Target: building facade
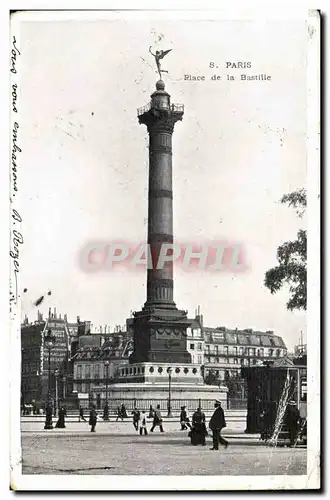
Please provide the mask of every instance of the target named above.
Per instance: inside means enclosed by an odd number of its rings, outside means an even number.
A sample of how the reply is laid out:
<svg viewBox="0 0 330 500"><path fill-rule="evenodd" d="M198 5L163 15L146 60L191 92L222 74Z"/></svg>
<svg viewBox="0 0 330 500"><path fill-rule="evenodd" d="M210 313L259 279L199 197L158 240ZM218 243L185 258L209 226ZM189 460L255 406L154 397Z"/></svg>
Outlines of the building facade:
<svg viewBox="0 0 330 500"><path fill-rule="evenodd" d="M101 336L97 334L92 334L80 340L81 346L73 358L73 391L78 394L94 394L96 399L95 403L99 408L101 399L104 399L104 389L108 384L112 383L116 375L119 365L128 364L129 358L133 351L133 342L132 337L125 332L121 331L120 332L108 333ZM94 340L94 345L91 344L92 340ZM96 337L100 337L98 341Z"/></svg>
<svg viewBox="0 0 330 500"><path fill-rule="evenodd" d="M46 319L38 312L36 322L29 322L27 316L21 326L21 405L37 402L37 406L43 406L47 399L49 388L51 398L54 403L56 394L59 399L64 399L72 393L73 387L73 366L71 360L74 350L78 350L79 331L85 323L81 323L79 319L76 323L69 323L66 315L57 314L56 307L52 312L51 308ZM48 333L56 338L52 349L47 349L44 340Z"/></svg>
<svg viewBox="0 0 330 500"><path fill-rule="evenodd" d="M239 382L241 378L241 368L245 366L255 366L284 357L287 353L286 346L282 338L269 331L263 332L250 329L241 330L222 327L215 328L203 327L203 317L198 309L194 319L190 319L190 325L187 329L186 347L191 356L192 364L201 366L205 380L211 377L214 383L227 383L232 380ZM80 393L99 394L99 398L104 399L105 393L106 377L109 384L116 380L118 366L130 363L130 356L133 351L132 319L127 319L127 331L117 331L110 334L95 334L80 337L80 347L73 359L74 365L74 391ZM244 391L237 391L244 397ZM127 366L128 371L133 367ZM90 345L93 340L94 346ZM108 368L105 367L108 361Z"/></svg>
<svg viewBox="0 0 330 500"><path fill-rule="evenodd" d="M249 366L262 365L265 361L274 360L283 357L287 354L287 348L282 338L276 335L271 331L262 332L251 329L237 330L229 329L225 327L220 327L216 328L203 328L204 338L204 365L206 374L212 370L218 376L219 380L225 380L229 378L239 378L242 366Z"/></svg>

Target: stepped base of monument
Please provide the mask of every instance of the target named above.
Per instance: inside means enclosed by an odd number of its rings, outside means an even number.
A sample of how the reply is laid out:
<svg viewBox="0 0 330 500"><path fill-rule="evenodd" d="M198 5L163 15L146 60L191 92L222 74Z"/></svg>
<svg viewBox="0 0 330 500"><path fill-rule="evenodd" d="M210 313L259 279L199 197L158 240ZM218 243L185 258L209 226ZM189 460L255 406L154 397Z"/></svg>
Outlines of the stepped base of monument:
<svg viewBox="0 0 330 500"><path fill-rule="evenodd" d="M160 404L162 409L167 408L169 396L171 393L171 408L180 409L183 405L195 408L201 400L204 409L213 409L215 399L221 400L225 409L227 405L227 387L206 385L201 374L201 366L189 363L168 363L147 362L121 365L117 369L117 379L116 383L94 387L92 391L92 398L95 402L98 397L103 399L107 398L111 405L116 407L117 403L121 404L127 399L129 409L135 403L141 409Z"/></svg>

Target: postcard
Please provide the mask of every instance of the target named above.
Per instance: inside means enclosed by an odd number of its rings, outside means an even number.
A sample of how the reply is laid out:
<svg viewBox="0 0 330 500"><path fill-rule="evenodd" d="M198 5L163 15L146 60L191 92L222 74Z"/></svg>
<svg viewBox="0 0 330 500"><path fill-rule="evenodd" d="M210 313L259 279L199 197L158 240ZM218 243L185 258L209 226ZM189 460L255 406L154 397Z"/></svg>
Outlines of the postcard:
<svg viewBox="0 0 330 500"><path fill-rule="evenodd" d="M30 10L13 12L10 21L10 234L11 488L18 491L149 491L315 490L320 488L320 385L319 250L320 162L319 154L320 12L279 12L230 15L222 11L134 10Z"/></svg>

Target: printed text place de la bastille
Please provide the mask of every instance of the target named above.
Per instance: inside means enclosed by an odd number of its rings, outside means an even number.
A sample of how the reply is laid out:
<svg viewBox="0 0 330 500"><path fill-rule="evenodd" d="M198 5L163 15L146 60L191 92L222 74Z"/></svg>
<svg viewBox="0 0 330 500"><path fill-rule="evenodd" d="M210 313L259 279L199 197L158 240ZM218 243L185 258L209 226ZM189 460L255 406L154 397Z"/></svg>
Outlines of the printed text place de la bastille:
<svg viewBox="0 0 330 500"><path fill-rule="evenodd" d="M251 61L226 61L225 63L221 64L211 61L208 65L208 74L186 73L183 76L184 81L194 82L211 80L212 81L272 81L272 76L262 71L254 71L253 66Z"/></svg>

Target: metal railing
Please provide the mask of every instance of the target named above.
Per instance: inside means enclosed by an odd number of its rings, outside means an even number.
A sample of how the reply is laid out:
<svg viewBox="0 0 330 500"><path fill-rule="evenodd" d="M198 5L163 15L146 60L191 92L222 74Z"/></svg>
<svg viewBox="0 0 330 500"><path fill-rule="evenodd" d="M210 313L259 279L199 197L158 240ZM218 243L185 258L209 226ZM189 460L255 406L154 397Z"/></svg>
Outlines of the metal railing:
<svg viewBox="0 0 330 500"><path fill-rule="evenodd" d="M168 407L168 400L144 399L124 399L120 398L116 399L108 399L109 411L112 413L116 413L118 407L120 407L123 403L128 413L136 407L141 411L143 410L148 412L151 405L154 410L158 404L160 407L161 411L167 411ZM182 406L186 406L188 411L195 411L200 404L203 411L210 411L214 410L214 400L192 399L171 399L171 407L173 412L179 412ZM229 398L221 404L225 411L227 409L236 410L243 410L247 408L247 399L235 399ZM95 404L98 410L104 409L105 398L99 399L90 399L88 403L85 399L87 404Z"/></svg>
<svg viewBox="0 0 330 500"><path fill-rule="evenodd" d="M157 104L156 104L152 106L152 104L150 101L149 103L142 107L137 109L137 115L140 116L147 112L153 107L156 109L168 109L161 106L157 106ZM175 113L183 113L184 111L184 105L182 104L171 104L170 106L170 110Z"/></svg>

